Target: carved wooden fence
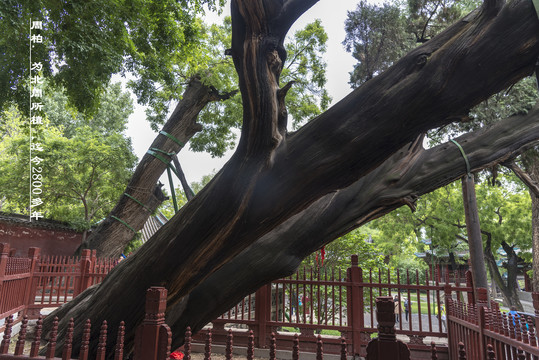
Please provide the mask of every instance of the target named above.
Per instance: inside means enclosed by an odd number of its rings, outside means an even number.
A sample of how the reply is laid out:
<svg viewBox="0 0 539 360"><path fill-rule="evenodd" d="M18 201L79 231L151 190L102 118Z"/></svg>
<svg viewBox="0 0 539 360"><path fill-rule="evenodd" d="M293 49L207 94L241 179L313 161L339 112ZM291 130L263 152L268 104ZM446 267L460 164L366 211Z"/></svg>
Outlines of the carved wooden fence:
<svg viewBox="0 0 539 360"><path fill-rule="evenodd" d="M493 302L487 307L486 289L478 289L479 298L476 304L465 304L447 295L447 310L449 349L452 359L463 358L482 360L493 359L515 360L520 359L539 359L539 350L536 330L539 323L539 293L533 293L535 313L535 318L520 316L514 317L507 313L500 311L498 304Z"/></svg>
<svg viewBox="0 0 539 360"><path fill-rule="evenodd" d="M322 272L317 269L302 269L292 276L274 281L260 288L257 292L246 297L234 307L213 322L214 343L225 344L227 333L225 326L235 328L247 328L253 330L257 347L268 347L271 341L270 334L275 333L278 341L292 346L294 332L298 333L304 349L312 352L316 351L317 338L313 333L325 330L344 336L347 340L349 354L365 356L367 345L373 334L378 333L375 311L375 299L380 296L395 296L403 310L398 316L399 321L396 325L396 333L400 336L408 336L408 345L412 351L427 353L431 351L430 344L425 344L423 339L428 336L446 339L447 333L440 316L444 298L444 290L447 285L456 296L473 302L473 295L470 281L460 277L461 273L437 270L434 274L405 273L376 270L365 271L358 267L357 256L352 256L351 266L346 273L330 270ZM339 354L341 350L340 336L329 336L324 338L324 352L331 354ZM240 329L234 332L236 343L246 346L247 333ZM405 298L412 299L411 311L407 320L404 308ZM438 354L447 353L447 346L438 344ZM292 333L277 332L278 329L289 329ZM196 339L203 341L203 335L199 335Z"/></svg>
<svg viewBox="0 0 539 360"><path fill-rule="evenodd" d="M53 355L58 352L56 347L58 328L58 319L55 320L48 344L40 350L40 344L42 329L42 318L40 317L35 327L30 347L27 343L28 331L28 317L24 316L14 349L10 355L9 350L12 337L13 315L7 319L7 326L0 347L0 360L25 359L36 359L69 360L74 355L80 360L113 358L119 360L126 358L128 354L124 354L124 336L126 324L121 321L117 334L107 334L107 321L101 323L99 342L96 354L89 354L90 329L92 325L89 320L85 322L82 339L73 339L74 324L71 319L66 335L65 344L60 358ZM145 316L141 325L136 330L132 360L161 360L168 359L171 351L171 332L165 320L167 290L162 287L153 287L147 290L146 299ZM186 360L191 360L191 333L188 328L185 338L185 343L182 349ZM231 330L227 333L226 348L226 359L231 360L233 356L233 334ZM252 332L248 335L247 354L247 360L254 360L254 337ZM211 359L211 351L212 339L211 330L207 333L205 340L205 359ZM295 336L291 347L293 359L299 359L300 349L299 336ZM271 338L269 356L271 360L276 360L277 348L277 341L273 333ZM114 357L106 352L107 337L111 335L115 336ZM323 340L318 336L316 351L318 360L323 360ZM341 341L341 360L347 360L346 343L343 337ZM74 341L80 341L81 345L79 354L72 353ZM39 356L40 351L46 355Z"/></svg>
<svg viewBox="0 0 539 360"><path fill-rule="evenodd" d="M40 258L40 250L36 248L29 248L28 258L21 258L11 257L9 244L0 243L0 319L15 315L15 322L20 322L25 314L31 319L36 319L39 315L41 309L48 307L57 307L72 299L91 285L101 282L106 275L118 262L114 259L97 259L95 251L83 250L81 257L50 257ZM4 326L0 326L1 331Z"/></svg>

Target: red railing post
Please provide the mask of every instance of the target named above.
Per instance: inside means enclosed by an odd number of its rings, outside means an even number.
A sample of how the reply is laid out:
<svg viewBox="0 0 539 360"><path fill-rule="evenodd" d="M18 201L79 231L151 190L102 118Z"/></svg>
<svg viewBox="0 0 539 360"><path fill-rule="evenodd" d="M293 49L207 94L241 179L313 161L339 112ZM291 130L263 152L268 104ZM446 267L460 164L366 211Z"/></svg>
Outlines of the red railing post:
<svg viewBox="0 0 539 360"><path fill-rule="evenodd" d="M267 322L270 318L271 314L271 283L263 286L258 289L255 294L255 343L258 348L265 348L267 343L266 339L268 335L267 330Z"/></svg>
<svg viewBox="0 0 539 360"><path fill-rule="evenodd" d="M170 352L171 338L171 330L165 322L165 317L167 290L163 287L152 287L146 291L145 317L142 323L136 330L135 337L134 360L160 360L168 358Z"/></svg>
<svg viewBox="0 0 539 360"><path fill-rule="evenodd" d="M7 261L8 261L10 245L6 243L0 243L0 294L2 294L4 298L5 297L9 297L10 295L6 293L5 292L3 288L4 286L4 281L6 274ZM3 305L1 309L0 307L0 313L2 313L7 310L9 309L3 309ZM5 303L5 299L3 299L2 303Z"/></svg>
<svg viewBox="0 0 539 360"><path fill-rule="evenodd" d="M390 296L381 296L376 298L376 316L378 323L378 337L370 341L367 346L366 360L387 360L391 359L410 360L410 351L407 346L401 340L397 340L395 330L395 321L396 321L393 298Z"/></svg>
<svg viewBox="0 0 539 360"><path fill-rule="evenodd" d="M478 311L477 317L478 315L479 335L479 343L478 345L479 359L476 360L486 360L486 348L484 331L486 327L486 318L485 316L486 306L481 303L477 303ZM486 294L486 289L482 288L478 288L477 290L485 290L485 296ZM468 343L472 346L476 345L471 342ZM482 294L479 294L479 297L482 297Z"/></svg>
<svg viewBox="0 0 539 360"><path fill-rule="evenodd" d="M445 315L446 318L445 323L445 327L447 332L448 342L448 347L449 357L451 360L451 342L451 338L452 334L450 328L451 328L450 324L449 319L450 304L452 300L452 292L451 287L449 283L445 283L447 284L444 287L444 293ZM441 322L444 322L443 318ZM457 297L458 295L460 293L457 293Z"/></svg>
<svg viewBox="0 0 539 360"><path fill-rule="evenodd" d="M361 332L364 326L364 309L363 288L361 284L363 281L361 268L358 267L358 255L352 255L351 260L351 266L347 271L347 280L350 284L347 290L347 304L348 326L351 327L351 332L348 337L348 339L352 344L353 356L361 356Z"/></svg>
<svg viewBox="0 0 539 360"><path fill-rule="evenodd" d="M28 251L28 257L31 261L29 276L25 290L25 307L22 316L27 315L31 319L37 319L40 313L39 309L34 309L30 310L29 307L34 304L38 285L39 277L34 278L35 276L37 264L39 260L40 254L40 249L35 247L30 247Z"/></svg>
<svg viewBox="0 0 539 360"><path fill-rule="evenodd" d="M91 250L87 249L83 249L81 255L79 266L80 272L79 276L78 285L76 289L76 293L73 295L76 296L78 295L83 291L88 288L91 284L91 279L89 274L91 270L91 263L92 265L91 256Z"/></svg>
<svg viewBox="0 0 539 360"><path fill-rule="evenodd" d="M477 305L483 307L489 307L488 298L487 288L477 288L478 299L477 300Z"/></svg>
<svg viewBox="0 0 539 360"><path fill-rule="evenodd" d="M467 270L465 274L466 278L466 286L470 288L472 290L468 291L468 303L473 304L475 304L474 286L473 281L472 274L470 270Z"/></svg>
<svg viewBox="0 0 539 360"><path fill-rule="evenodd" d="M8 243L0 243L0 286L3 282L5 277L7 262L9 255L10 247Z"/></svg>

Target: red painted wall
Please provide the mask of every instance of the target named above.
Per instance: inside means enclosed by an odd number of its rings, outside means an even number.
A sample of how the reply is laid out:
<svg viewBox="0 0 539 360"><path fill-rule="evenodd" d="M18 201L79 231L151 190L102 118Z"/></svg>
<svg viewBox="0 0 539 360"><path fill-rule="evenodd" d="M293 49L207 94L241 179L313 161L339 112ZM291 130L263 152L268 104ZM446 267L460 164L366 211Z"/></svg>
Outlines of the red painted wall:
<svg viewBox="0 0 539 360"><path fill-rule="evenodd" d="M71 256L80 244L82 240L82 233L71 230L51 227L52 226L40 226L34 222L30 225L22 224L18 222L14 223L0 219L0 242L10 244L10 248L16 248L15 256L27 256L29 247L40 247L42 255L66 255Z"/></svg>

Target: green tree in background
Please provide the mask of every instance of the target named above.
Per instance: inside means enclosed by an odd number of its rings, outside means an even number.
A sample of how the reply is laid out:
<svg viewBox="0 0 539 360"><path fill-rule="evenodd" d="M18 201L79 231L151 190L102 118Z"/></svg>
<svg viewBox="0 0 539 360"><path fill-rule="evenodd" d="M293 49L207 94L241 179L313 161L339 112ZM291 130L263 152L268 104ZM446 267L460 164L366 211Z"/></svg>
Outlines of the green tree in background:
<svg viewBox="0 0 539 360"><path fill-rule="evenodd" d="M497 186L493 186L487 181L482 181L476 187L481 227L484 243L484 254L491 279L501 289L506 306L522 306L515 291L517 284L516 278L518 270L517 263L523 260L531 261L531 227L530 198L521 183L513 176L499 175ZM418 250L425 246L419 241L426 237L430 238L437 254L448 254L454 268L457 264L456 252L467 249L467 237L461 188L458 181L426 195L417 202L417 210L413 213L407 208L400 208L371 224L398 248L404 239L412 239ZM502 271L497 265L499 258L506 263L506 270ZM498 249L503 249L506 255L502 256ZM502 272L506 272L506 279L504 279ZM520 252L514 250L520 248Z"/></svg>
<svg viewBox="0 0 539 360"><path fill-rule="evenodd" d="M130 85L142 104L148 105L147 118L156 132L165 122L170 113L170 108L173 103L181 100L183 92L192 77L197 77L206 85L222 94L238 92L238 80L231 57L226 54L231 42L231 18L224 18L223 24L201 25L200 47L190 55L195 60L179 64L174 67L170 83L162 82L155 87L139 79L130 81ZM331 100L325 88L327 81L325 74L327 64L321 59L326 50L327 35L320 20L316 20L287 38L286 47L288 61L280 78L280 87L290 83L291 88L286 95L287 104L290 104L288 111L291 118L291 127L295 129L326 110ZM219 157L235 146L238 133L242 123L242 102L240 96L233 96L225 101L216 101L208 103L200 113L197 122L203 127L188 142L193 151L210 153L213 157Z"/></svg>
<svg viewBox="0 0 539 360"><path fill-rule="evenodd" d="M0 55L0 110L11 104L17 104L25 114L29 103L29 29L32 21L38 20L43 22L43 28L40 32L44 42L33 48L32 61L41 61L43 65L42 74L55 85L64 89L71 103L81 112L90 113L97 111L100 97L114 73L134 73L148 88L157 82L170 83L172 68L178 63L189 61L190 54L196 51L202 29L195 17L203 12L203 5L208 5L211 10L219 8L225 1L209 0L180 1L176 0L154 1L97 0L60 2L49 0L7 0L0 3Z"/></svg>
<svg viewBox="0 0 539 360"><path fill-rule="evenodd" d="M423 43L454 22L476 6L473 1L435 0L407 0L404 5L397 3L384 3L379 6L363 0L358 3L356 10L349 12L345 24L346 37L343 43L346 49L358 61L350 75L350 85L355 88L387 69L398 59L418 44Z"/></svg>
<svg viewBox="0 0 539 360"><path fill-rule="evenodd" d="M39 197L43 203L39 207L45 217L69 223L84 231L108 214L124 189L126 181L130 178L136 159L132 151L130 139L123 135L128 116L133 110L127 94L121 92L119 85L113 85L106 91L107 106L102 108L88 123L80 113L67 106L65 95L58 91L52 92L46 103L52 120L46 119L39 132L34 132L33 144L37 146L31 154L42 159L40 164L36 164L36 173L29 174L30 153L28 119L13 107L3 112L2 117L6 131L0 146L0 195L3 211L27 213L30 202L29 187L30 177L42 183L42 192Z"/></svg>

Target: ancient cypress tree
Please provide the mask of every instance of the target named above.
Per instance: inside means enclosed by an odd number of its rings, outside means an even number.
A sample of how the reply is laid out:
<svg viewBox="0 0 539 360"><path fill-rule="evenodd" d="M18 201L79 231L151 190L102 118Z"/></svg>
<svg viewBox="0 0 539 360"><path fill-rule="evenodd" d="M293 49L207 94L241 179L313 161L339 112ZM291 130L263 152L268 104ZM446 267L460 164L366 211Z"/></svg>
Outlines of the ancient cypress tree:
<svg viewBox="0 0 539 360"><path fill-rule="evenodd" d="M425 131L460 119L474 105L532 72L539 53L539 21L530 1L516 0L505 6L501 1L486 1L482 7L402 58L384 73L372 79L295 133L287 134L287 113L284 99L288 87L279 88L279 76L286 59L283 43L286 33L295 20L314 4L316 0L233 0L232 5L233 38L230 51L238 74L243 106L243 128L237 150L231 159L207 186L131 257L114 269L99 287L89 291L85 299L63 309L61 326L64 330L70 316L76 319L76 333L81 334L84 319L90 317L94 324L107 319L111 333L122 319L127 323L126 346L132 346L135 326L142 320L144 293L149 286L162 285L168 288L168 306L173 309L195 296L194 291L214 272L230 263L238 254L270 233L326 196L331 196L374 173L392 156L416 141ZM256 286L278 274L267 263L256 267ZM383 183L377 178L371 178L372 185L390 189L396 182L388 175ZM254 270L245 266L235 273L236 279L248 278ZM430 185L441 185L458 170L452 169ZM98 328L92 331L91 349L96 350L98 339ZM413 196L403 196L401 202L413 204ZM164 152L173 141L166 138L163 145ZM354 226L349 224L333 233L337 234ZM413 161L413 156L405 160L397 169ZM235 289L239 294L251 290L246 287ZM359 218L367 220L372 215L367 211ZM276 262L286 265L286 259L275 258ZM382 194L373 197L384 204ZM493 145L493 141L481 144L487 148ZM291 269L285 266L278 276ZM291 256L304 256L300 250ZM420 176L416 171L409 176ZM274 247L275 254L281 249Z"/></svg>

